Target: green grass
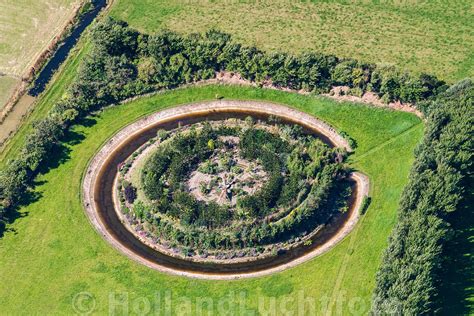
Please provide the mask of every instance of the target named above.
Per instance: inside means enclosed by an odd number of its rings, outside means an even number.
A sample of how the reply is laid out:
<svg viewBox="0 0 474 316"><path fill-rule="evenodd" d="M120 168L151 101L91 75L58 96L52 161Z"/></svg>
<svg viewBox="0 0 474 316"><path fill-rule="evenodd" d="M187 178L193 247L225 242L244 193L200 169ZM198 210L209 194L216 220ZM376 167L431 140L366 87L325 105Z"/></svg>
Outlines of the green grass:
<svg viewBox="0 0 474 316"><path fill-rule="evenodd" d="M150 32L165 28L181 32L204 32L212 27L231 33L237 41L259 47L271 51L281 50L296 53L308 50L334 54L338 56L355 58L370 62L395 64L401 68L436 74L445 80L454 81L469 76L474 76L474 32L472 20L473 2L460 0L448 1L397 1L393 2L381 1L287 1L283 0L269 1L175 1L153 0L117 0L111 12L112 16L125 20L140 30Z"/></svg>
<svg viewBox="0 0 474 316"><path fill-rule="evenodd" d="M177 308L191 307L193 315L197 313L198 298L213 300L214 305L209 309L217 314L229 305L233 312L256 311L263 313L274 303L278 314L284 313L283 308L301 312L304 304L307 313L313 304L319 314L329 305L334 313L363 313L368 311L377 268L390 231L396 220L396 211L401 192L407 182L409 170L413 160L413 150L423 133L423 126L418 118L410 114L348 103L338 103L325 99L263 89L222 86L207 86L180 89L109 108L91 119L96 123L75 128L68 147L67 159L46 174L39 176L36 191L40 196L37 201L19 211L26 216L18 218L0 241L0 299L2 309L11 313L62 314L74 312L72 301L78 292L87 292L94 296L97 312L106 313L115 306L118 312L124 311L117 301L119 295L128 295L128 312L135 313L134 308L144 301L150 302L151 312L168 308L163 299L171 294L173 314L186 314L186 309L181 312ZM350 160L353 166L369 175L371 180L373 200L366 214L353 232L333 250L298 267L268 277L234 281L203 281L168 275L149 269L130 260L116 251L93 230L81 206L81 178L89 161L105 141L124 126L146 115L170 106L204 100L213 99L216 94L232 99L266 100L285 104L310 113L349 133L358 142L358 148Z"/></svg>

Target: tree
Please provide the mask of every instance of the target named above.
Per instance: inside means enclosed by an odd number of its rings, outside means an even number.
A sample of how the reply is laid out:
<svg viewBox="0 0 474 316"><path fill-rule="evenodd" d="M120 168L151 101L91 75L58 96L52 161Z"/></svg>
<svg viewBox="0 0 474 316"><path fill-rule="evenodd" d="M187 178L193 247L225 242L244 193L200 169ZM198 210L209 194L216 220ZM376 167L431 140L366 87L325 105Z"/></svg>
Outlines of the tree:
<svg viewBox="0 0 474 316"><path fill-rule="evenodd" d="M157 82L160 80L156 77L161 73L161 67L158 63L156 59L153 57L142 57L138 62L138 78L144 82L146 83Z"/></svg>
<svg viewBox="0 0 474 316"><path fill-rule="evenodd" d="M19 160L15 160L10 162L4 170L0 171L0 198L2 209L3 211L8 208L16 205L25 194L28 186L29 176L26 165L23 161Z"/></svg>

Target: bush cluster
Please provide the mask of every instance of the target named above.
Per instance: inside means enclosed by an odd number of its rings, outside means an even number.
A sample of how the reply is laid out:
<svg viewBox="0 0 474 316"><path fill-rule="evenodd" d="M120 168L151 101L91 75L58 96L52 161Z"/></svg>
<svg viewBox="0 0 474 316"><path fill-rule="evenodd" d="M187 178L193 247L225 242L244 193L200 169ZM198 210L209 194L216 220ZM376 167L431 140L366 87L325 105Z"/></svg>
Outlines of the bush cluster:
<svg viewBox="0 0 474 316"><path fill-rule="evenodd" d="M229 210L214 203L205 203L197 200L185 190L184 183L190 172L197 168L198 164L209 158L216 148L217 137L226 131L213 129L207 121L200 130L196 131L193 127L189 133L177 132L164 144L160 144L158 148L146 162L141 174L141 186L145 195L150 201L154 201L153 206L154 211L169 215L180 220L181 224L187 225L196 224L211 227L223 225L230 217Z"/></svg>
<svg viewBox="0 0 474 316"><path fill-rule="evenodd" d="M416 159L410 175L410 181L405 189L401 200L398 223L391 235L388 248L385 252L382 264L378 272L373 301L373 313L378 314L395 314L408 315L433 314L437 311L438 303L442 298L439 294L441 283L441 273L450 269L445 263L443 254L447 243L454 233L451 227L452 219L461 216L460 212L468 211L465 207L472 190L474 140L474 83L470 80L465 80L451 87L435 101L430 102L427 106L428 115L424 139L416 150ZM468 214L461 214L467 216L473 216Z"/></svg>
<svg viewBox="0 0 474 316"><path fill-rule="evenodd" d="M336 194L337 180L345 176L345 170L342 163L345 153L337 148L332 149L314 137L302 133L300 129L279 124L272 126L280 132L273 133L242 122L236 126L221 125L216 128L206 122L173 131L167 140L159 145L155 152L148 158L141 173L141 184L134 184L142 189L148 201L138 201L123 210L129 221L140 232L146 233L149 238L162 244L167 243L177 248L200 253L210 251L219 254L219 250L233 250L285 242L292 236L303 236L317 228L342 209L350 192L342 190ZM207 162L209 158L223 152L228 152L227 144L218 136L230 136L239 137L238 152L240 157L250 161L260 161L269 178L255 193L235 192L237 204L233 206L199 200L189 192L185 184L191 172ZM124 182L121 195L124 203L129 182ZM205 170L213 169L206 166Z"/></svg>

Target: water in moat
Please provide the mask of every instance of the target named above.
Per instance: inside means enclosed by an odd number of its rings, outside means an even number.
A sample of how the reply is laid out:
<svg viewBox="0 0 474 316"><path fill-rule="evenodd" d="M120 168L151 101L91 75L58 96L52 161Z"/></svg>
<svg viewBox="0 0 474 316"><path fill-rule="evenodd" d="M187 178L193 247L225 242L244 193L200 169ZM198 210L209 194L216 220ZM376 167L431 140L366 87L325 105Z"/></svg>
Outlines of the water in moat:
<svg viewBox="0 0 474 316"><path fill-rule="evenodd" d="M324 244L337 234L355 210L355 198L357 194L357 184L352 184L352 194L349 201L349 210L330 219L323 229L313 236L311 245L303 245L281 252L277 255L244 262L215 263L209 262L196 262L171 256L160 252L144 244L122 224L115 209L113 195L114 185L118 170L118 166L142 145L155 136L159 129L171 129L205 120L221 120L229 118L244 118L251 115L254 119L268 120L268 115L247 111L229 111L211 111L205 114L184 115L176 119L158 123L144 129L137 135L129 138L108 157L99 173L94 189L94 197L99 215L108 232L119 242L129 250L144 259L174 270L193 273L206 274L219 274L224 275L252 273L280 266L305 255ZM334 146L329 139L310 127L302 125L305 132L310 133L321 139L330 146ZM280 123L295 123L291 119L279 118Z"/></svg>

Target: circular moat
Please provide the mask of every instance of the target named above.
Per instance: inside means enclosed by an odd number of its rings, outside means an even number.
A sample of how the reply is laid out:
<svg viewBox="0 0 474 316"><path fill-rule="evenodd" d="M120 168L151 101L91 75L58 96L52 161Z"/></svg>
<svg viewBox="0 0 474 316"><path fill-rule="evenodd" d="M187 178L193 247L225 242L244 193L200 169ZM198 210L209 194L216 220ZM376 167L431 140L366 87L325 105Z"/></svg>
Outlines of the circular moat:
<svg viewBox="0 0 474 316"><path fill-rule="evenodd" d="M159 271L191 277L214 279L229 279L260 276L284 270L326 252L349 233L357 223L363 199L368 193L369 185L367 177L360 173L350 171L343 159L351 149L346 140L327 124L312 116L278 104L247 101L225 101L221 100L187 105L164 110L146 117L124 128L109 140L91 161L83 180L83 201L86 212L95 229L118 250L132 259Z"/></svg>

